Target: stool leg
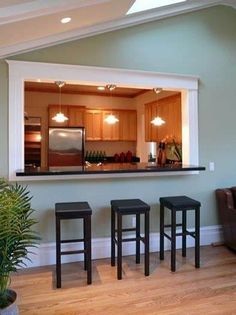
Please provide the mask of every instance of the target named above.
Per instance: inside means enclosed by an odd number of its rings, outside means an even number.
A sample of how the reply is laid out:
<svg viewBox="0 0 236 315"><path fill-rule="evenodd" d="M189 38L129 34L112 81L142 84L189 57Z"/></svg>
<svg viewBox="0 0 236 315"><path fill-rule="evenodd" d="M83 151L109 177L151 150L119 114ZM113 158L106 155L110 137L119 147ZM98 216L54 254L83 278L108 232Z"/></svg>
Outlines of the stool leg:
<svg viewBox="0 0 236 315"><path fill-rule="evenodd" d="M115 266L115 228L116 224L115 220L116 220L115 216L115 212L113 208L111 206L111 266Z"/></svg>
<svg viewBox="0 0 236 315"><path fill-rule="evenodd" d="M161 203L160 205L160 251L159 256L160 254L160 260L164 260L164 207Z"/></svg>
<svg viewBox="0 0 236 315"><path fill-rule="evenodd" d="M119 212L117 215L117 248L117 276L118 280L122 279L122 216Z"/></svg>
<svg viewBox="0 0 236 315"><path fill-rule="evenodd" d="M200 207L199 207L195 209L195 267L198 268L200 267Z"/></svg>
<svg viewBox="0 0 236 315"><path fill-rule="evenodd" d="M87 270L87 255L86 252L87 254L87 249L86 234L86 228L85 224L86 226L85 222L86 224L85 220L86 220L84 217L83 222L83 230L84 246L84 251L85 249L84 256L84 270Z"/></svg>
<svg viewBox="0 0 236 315"><path fill-rule="evenodd" d="M136 263L139 264L140 262L140 214L136 214Z"/></svg>
<svg viewBox="0 0 236 315"><path fill-rule="evenodd" d="M85 219L85 234L86 252L86 260L87 278L87 284L91 284L92 282L92 269L91 252L91 217L89 214Z"/></svg>
<svg viewBox="0 0 236 315"><path fill-rule="evenodd" d="M56 286L57 288L61 288L61 231L60 220L57 216L56 219Z"/></svg>
<svg viewBox="0 0 236 315"><path fill-rule="evenodd" d="M174 272L175 272L176 268L176 211L175 209L171 209L171 271Z"/></svg>
<svg viewBox="0 0 236 315"><path fill-rule="evenodd" d="M145 245L144 243L145 247L145 276L149 276L149 211L146 211L145 214Z"/></svg>
<svg viewBox="0 0 236 315"><path fill-rule="evenodd" d="M186 229L187 221L186 223L187 218L186 217L187 213L186 210L183 210L182 213L182 235L183 233L182 238L182 256L185 257L186 257Z"/></svg>

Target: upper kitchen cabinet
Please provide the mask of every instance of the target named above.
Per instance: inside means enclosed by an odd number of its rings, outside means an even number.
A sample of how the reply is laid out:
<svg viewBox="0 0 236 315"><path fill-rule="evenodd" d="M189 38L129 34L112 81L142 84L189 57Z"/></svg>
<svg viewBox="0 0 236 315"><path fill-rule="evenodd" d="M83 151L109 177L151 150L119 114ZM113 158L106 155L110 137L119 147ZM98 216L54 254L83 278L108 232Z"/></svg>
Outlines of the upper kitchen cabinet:
<svg viewBox="0 0 236 315"><path fill-rule="evenodd" d="M106 117L111 114L113 114L113 115L120 120L120 111L118 110L103 110L102 113L103 113L102 122L102 140L110 140L108 141L120 140L120 130L119 123L120 121L118 122L114 124L110 124L105 121Z"/></svg>
<svg viewBox="0 0 236 315"><path fill-rule="evenodd" d="M68 126L71 127L84 127L85 119L85 107L81 106L76 106L68 105Z"/></svg>
<svg viewBox="0 0 236 315"><path fill-rule="evenodd" d="M48 126L51 127L63 127L68 126L68 121L62 122L59 123L52 119L60 110L67 118L68 116L68 106L64 105L61 106L61 107L58 105L49 105L48 108Z"/></svg>
<svg viewBox="0 0 236 315"><path fill-rule="evenodd" d="M181 95L179 92L178 94L171 96L149 103L145 104L145 142L159 142L167 137L171 138L173 137L177 142L181 142L182 136L181 98ZM165 122L165 124L158 126L151 124L151 121L157 116L161 117Z"/></svg>
<svg viewBox="0 0 236 315"><path fill-rule="evenodd" d="M136 141L137 139L137 114L136 110L121 110L119 114L119 128L120 140L125 141Z"/></svg>
<svg viewBox="0 0 236 315"><path fill-rule="evenodd" d="M95 141L102 140L102 117L103 119L102 111L100 110L94 110L90 109L85 111L85 130L86 140L91 141Z"/></svg>
<svg viewBox="0 0 236 315"><path fill-rule="evenodd" d="M49 121L48 123L49 127L83 127L84 125L85 107L81 106L65 105L61 105L61 107L58 105L49 105L48 108L49 113L48 118L49 116ZM59 111L60 110L69 119L64 122L59 123L52 119Z"/></svg>

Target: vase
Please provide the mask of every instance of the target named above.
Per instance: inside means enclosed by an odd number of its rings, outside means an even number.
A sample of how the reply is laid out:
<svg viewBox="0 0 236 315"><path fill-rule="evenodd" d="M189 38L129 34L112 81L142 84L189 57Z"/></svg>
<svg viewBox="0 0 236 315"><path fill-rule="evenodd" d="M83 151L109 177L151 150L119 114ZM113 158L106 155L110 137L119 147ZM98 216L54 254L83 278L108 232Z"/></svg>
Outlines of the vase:
<svg viewBox="0 0 236 315"><path fill-rule="evenodd" d="M0 309L0 315L19 315L19 311L16 302L17 295L15 291L8 289L7 291L7 295L8 299L11 304L6 307L2 309Z"/></svg>

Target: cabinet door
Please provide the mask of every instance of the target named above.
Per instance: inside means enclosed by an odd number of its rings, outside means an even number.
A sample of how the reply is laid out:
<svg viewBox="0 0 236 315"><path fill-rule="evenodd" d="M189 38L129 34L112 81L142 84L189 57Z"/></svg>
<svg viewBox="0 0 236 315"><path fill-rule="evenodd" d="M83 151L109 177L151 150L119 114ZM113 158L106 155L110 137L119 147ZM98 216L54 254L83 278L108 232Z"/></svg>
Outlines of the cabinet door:
<svg viewBox="0 0 236 315"><path fill-rule="evenodd" d="M158 142L158 137L159 127L153 125L151 122L156 116L160 116L160 115L157 109L156 102L152 102L152 103L145 104L145 141L148 142Z"/></svg>
<svg viewBox="0 0 236 315"><path fill-rule="evenodd" d="M68 118L69 118L68 122L68 126L71 127L83 127L84 125L85 107L79 106L73 106L69 105L68 108Z"/></svg>
<svg viewBox="0 0 236 315"><path fill-rule="evenodd" d="M64 122L59 123L54 120L52 120L53 117L61 110L61 111L65 116L69 118L68 115L68 107L66 105L62 105L60 109L60 106L58 105L49 105L48 108L48 126L51 127L63 127L68 126L68 120Z"/></svg>
<svg viewBox="0 0 236 315"><path fill-rule="evenodd" d="M136 141L137 139L137 112L134 110L121 110L120 113L120 117L119 115L120 121L119 120L120 126L120 140L125 141Z"/></svg>
<svg viewBox="0 0 236 315"><path fill-rule="evenodd" d="M177 94L151 103L145 104L145 141L149 142L153 141L154 142L159 142L168 137L168 139L175 138L177 142L181 142L182 138L182 130L181 107L181 94ZM157 116L161 117L166 123L160 126L155 126L151 124L151 120Z"/></svg>
<svg viewBox="0 0 236 315"><path fill-rule="evenodd" d="M86 140L92 141L101 140L102 138L102 112L99 110L86 110L85 115L85 128Z"/></svg>
<svg viewBox="0 0 236 315"><path fill-rule="evenodd" d="M164 99L161 99L158 108L158 115L164 119L165 120L165 124L161 126L158 130L158 141L160 141L164 139L164 138L168 138L168 141L172 141L173 137L177 142L182 142L182 126L181 105L181 94L176 94L178 95L171 96Z"/></svg>
<svg viewBox="0 0 236 315"><path fill-rule="evenodd" d="M119 128L120 121L119 121L114 124L108 124L105 120L106 117L111 114L115 115L119 120L119 111L117 110L105 110L103 111L102 132L102 140L118 140L120 139L119 135L119 131L120 127Z"/></svg>

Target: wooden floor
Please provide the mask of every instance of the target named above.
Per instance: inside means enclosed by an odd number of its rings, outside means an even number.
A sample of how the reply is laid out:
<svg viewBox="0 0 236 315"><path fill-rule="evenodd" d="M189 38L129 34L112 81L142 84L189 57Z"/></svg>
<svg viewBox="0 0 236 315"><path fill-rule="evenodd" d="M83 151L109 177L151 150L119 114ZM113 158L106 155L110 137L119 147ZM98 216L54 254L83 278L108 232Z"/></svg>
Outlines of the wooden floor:
<svg viewBox="0 0 236 315"><path fill-rule="evenodd" d="M60 315L127 315L132 314L139 315L196 314L200 315L207 314L218 314L223 315L236 314L236 255L223 246L217 247L206 246L201 248L201 269L194 269L194 249L188 249L188 258L182 258L179 251L177 255L177 273L171 273L169 268L170 252L166 252L166 260L160 264L157 253L151 254L151 273L149 277L145 277L143 273L143 264L137 266L133 256L123 258L123 280L116 280L116 268L110 266L110 259L97 260L93 262L93 285L86 286L86 274L81 263L63 264L62 289L55 289L55 266L29 269L21 271L12 277L12 286L18 293L18 302L21 315L32 315L36 314L45 315L55 314Z"/></svg>

